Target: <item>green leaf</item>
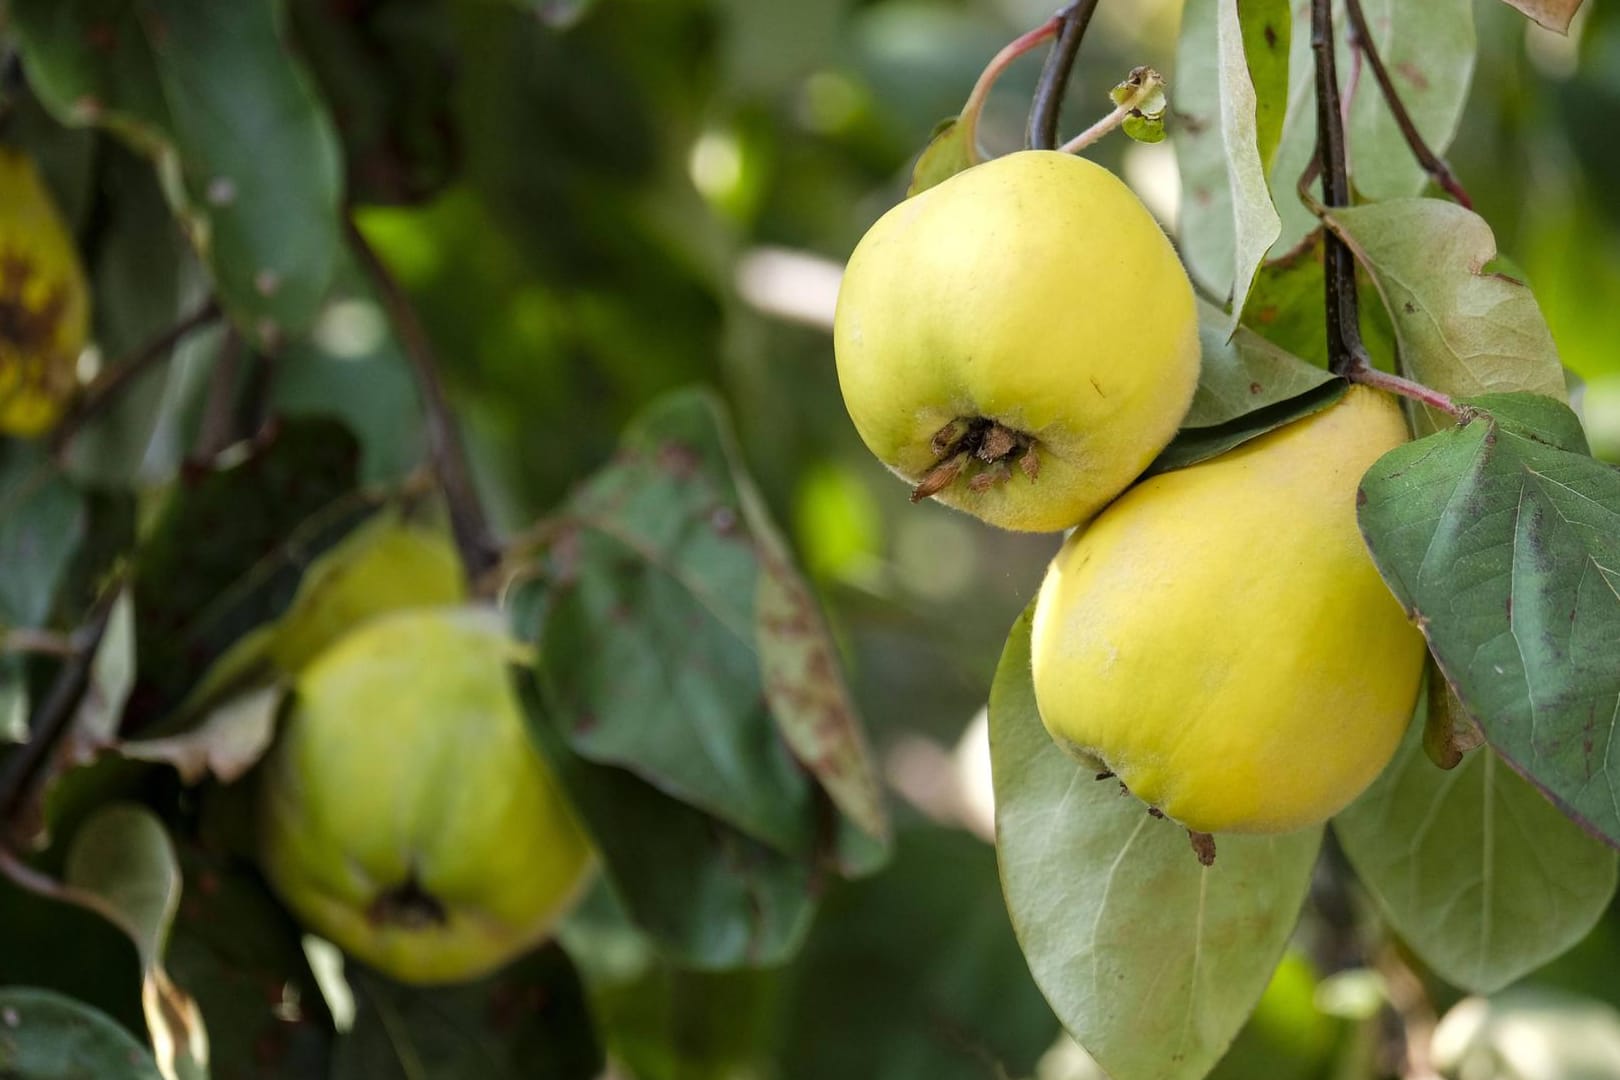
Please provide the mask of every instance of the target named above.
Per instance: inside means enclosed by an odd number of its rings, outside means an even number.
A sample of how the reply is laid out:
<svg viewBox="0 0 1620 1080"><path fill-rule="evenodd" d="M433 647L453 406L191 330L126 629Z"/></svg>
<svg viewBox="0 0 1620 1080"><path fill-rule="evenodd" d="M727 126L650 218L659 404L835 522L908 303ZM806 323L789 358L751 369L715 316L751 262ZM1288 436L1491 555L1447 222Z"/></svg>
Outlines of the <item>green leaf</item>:
<svg viewBox="0 0 1620 1080"><path fill-rule="evenodd" d="M1257 409L1290 399L1327 382L1333 377L1321 366L1310 364L1244 327L1229 336L1225 333L1225 313L1201 298L1197 304L1202 359L1198 386L1183 428L1206 428L1236 420Z"/></svg>
<svg viewBox="0 0 1620 1080"><path fill-rule="evenodd" d="M1333 827L1358 876L1388 921L1423 962L1453 984L1475 993L1491 993L1546 963L1581 940L1606 910L1617 881L1617 856L1568 819L1486 747L1470 754L1448 772L1434 767L1422 748L1422 724L1413 724L1393 762L1358 800L1334 819Z"/></svg>
<svg viewBox="0 0 1620 1080"><path fill-rule="evenodd" d="M163 1080L149 1050L106 1015L75 999L48 990L25 987L0 988L0 1075L37 1080Z"/></svg>
<svg viewBox="0 0 1620 1080"><path fill-rule="evenodd" d="M1196 428L1183 428L1144 472L1143 477L1183 468L1215 457L1279 427L1320 411L1335 403L1345 394L1348 384L1338 378L1330 378L1294 397L1269 404L1220 424Z"/></svg>
<svg viewBox="0 0 1620 1080"><path fill-rule="evenodd" d="M968 141L972 132L953 117L942 121L935 128L928 143L921 152L913 168L911 179L906 192L907 197L913 196L972 166L975 162L975 151Z"/></svg>
<svg viewBox="0 0 1620 1080"><path fill-rule="evenodd" d="M239 638L281 612L291 600L305 565L376 507L355 490L359 452L352 435L332 421L307 419L280 424L271 438L256 443L244 459L191 477L175 490L149 529L135 560L134 592L141 663L137 701L126 730L139 731L176 704L216 659Z"/></svg>
<svg viewBox="0 0 1620 1080"><path fill-rule="evenodd" d="M1195 278L1215 297L1233 302L1225 332L1230 333L1239 321L1257 268L1279 233L1279 220L1268 190L1258 142L1256 90L1244 54L1243 32L1236 0L1190 5L1183 15L1174 96L1179 117L1177 154L1182 176L1181 236L1183 253Z"/></svg>
<svg viewBox="0 0 1620 1080"><path fill-rule="evenodd" d="M1290 50L1292 19L1288 0L1248 0L1238 7L1244 56L1256 96L1256 140L1262 167L1268 171L1274 162L1280 140L1288 102Z"/></svg>
<svg viewBox="0 0 1620 1080"><path fill-rule="evenodd" d="M130 933L147 967L155 966L161 959L166 939L179 903L181 882L178 859L161 822L151 812L134 803L117 803L101 808L78 828L68 851L64 874L66 883L100 897L118 915Z"/></svg>
<svg viewBox="0 0 1620 1080"><path fill-rule="evenodd" d="M881 843L886 827L877 777L818 610L743 469L719 404L705 393L685 391L656 402L625 431L617 457L589 481L561 512L541 570L552 588L534 633L546 681L573 749L591 760L630 769L666 791L787 854L808 854L819 841L813 803L817 781L852 823Z"/></svg>
<svg viewBox="0 0 1620 1080"><path fill-rule="evenodd" d="M203 303L204 274L172 219L156 176L146 162L112 140L100 139L100 214L105 215L104 231L91 258L94 336L107 365L114 365L159 336ZM218 350L219 332L199 329L188 336L163 360L135 378L101 414L90 418L68 446L69 473L84 486L134 488L166 482L177 472L189 435L183 428L184 414L206 385L207 359Z"/></svg>
<svg viewBox="0 0 1620 1080"><path fill-rule="evenodd" d="M1243 325L1273 344L1313 365L1325 368L1328 360L1323 307L1324 287L1323 244L1320 231L1298 248L1262 265L1256 277ZM1358 282L1363 341L1378 368L1392 371L1394 363L1394 336L1381 302L1370 283Z"/></svg>
<svg viewBox="0 0 1620 1080"><path fill-rule="evenodd" d="M170 202L213 274L225 306L246 336L262 345L273 345L308 326L332 278L339 249L342 178L337 139L309 81L291 58L279 26L280 5L271 0L243 0L227 8L169 0L16 0L12 21L27 56L31 83L58 118L69 124L95 124L112 129L155 160Z"/></svg>
<svg viewBox="0 0 1620 1080"><path fill-rule="evenodd" d="M235 1075L232 1070L253 1062L253 1077L292 1080L327 1075L334 1039L333 1023L301 944L302 930L271 895L253 864L184 842L178 851L186 883L166 951L166 969L195 995L207 1018L210 1056L220 1078ZM248 825L251 792L243 785L211 791L208 820L223 799L239 800L240 825Z"/></svg>
<svg viewBox="0 0 1620 1080"><path fill-rule="evenodd" d="M145 1035L141 996L143 977L141 961L132 938L104 917L68 900L33 893L0 876L0 926L7 946L0 950L0 986L35 986L60 992L110 1015L129 1032Z"/></svg>
<svg viewBox="0 0 1620 1080"><path fill-rule="evenodd" d="M1399 0L1361 0L1368 29L1409 116L1433 152L1443 156L1455 135L1468 94L1476 56L1472 0L1427 0L1419 4ZM1346 134L1351 181L1359 194L1369 200L1386 200L1419 194L1428 177L1414 157L1370 71L1365 72L1351 104ZM1349 17L1341 15L1338 20L1342 35ZM1341 79L1348 68L1340 64Z"/></svg>
<svg viewBox="0 0 1620 1080"><path fill-rule="evenodd" d="M1193 1080L1206 1074L1226 1050L1264 991L1298 917L1321 838L1320 827L1276 837L1219 836L1214 866L1201 867L1181 826L1149 816L1145 807L1070 758L1053 744L1038 716L1029 669L1030 610L1013 627L990 693L990 735L1002 883L1010 915L1031 971L1064 1026L1115 1080Z"/></svg>
<svg viewBox="0 0 1620 1080"><path fill-rule="evenodd" d="M520 675L518 687L530 730L582 820L601 859L604 873L636 925L659 943L672 960L689 967L712 970L782 963L796 951L814 910L812 867L778 852L664 792L627 770L595 763L576 753L567 743L550 694L537 678ZM547 601L545 585L532 581L512 587L507 600L515 634L533 641Z"/></svg>
<svg viewBox="0 0 1620 1080"><path fill-rule="evenodd" d="M135 803L113 803L96 810L75 832L67 854L64 876L66 885L94 897L137 946L146 975L142 999L164 1073L191 1079L207 1077L208 1040L196 1003L172 982L162 965L167 939L181 898L181 869L164 825L152 812Z"/></svg>
<svg viewBox="0 0 1620 1080"><path fill-rule="evenodd" d="M414 1080L419 1077L478 1077L497 1080L591 1080L599 1075L604 1064L577 976L565 953L550 945L518 961L491 977L470 984L424 988L404 986L352 963L344 971L355 994L356 1010L353 1028L337 1042L329 1076L336 1080Z"/></svg>
<svg viewBox="0 0 1620 1080"><path fill-rule="evenodd" d="M1028 1076L1058 1034L1058 1026L1033 983L1007 919L991 848L967 832L939 827L912 827L899 833L895 861L882 875L832 891L793 973L783 1015L816 1020L785 1025L777 1055L785 1080L844 1080L855 1077L881 1077L885 1080L980 1080L992 1076Z"/></svg>
<svg viewBox="0 0 1620 1080"><path fill-rule="evenodd" d="M1494 391L1525 391L1563 400L1566 385L1554 342L1531 291L1523 282L1483 270L1496 256L1495 239L1483 219L1455 204L1434 199L1398 199L1387 202L1332 211L1326 220L1368 270L1393 321L1402 368L1415 380L1455 396L1473 396Z"/></svg>
<svg viewBox="0 0 1620 1080"><path fill-rule="evenodd" d="M44 626L51 613L58 589L84 533L87 514L83 497L51 467L42 449L30 443L0 439L0 626L35 628Z"/></svg>
<svg viewBox="0 0 1620 1080"><path fill-rule="evenodd" d="M1492 398L1492 413L1408 444L1381 458L1361 481L1360 526L1384 578L1417 622L1466 712L1478 722L1492 748L1579 821L1620 847L1620 762L1613 762L1614 718L1620 711L1620 472L1581 454L1520 434L1506 423L1536 427L1549 408L1564 408L1524 394Z"/></svg>

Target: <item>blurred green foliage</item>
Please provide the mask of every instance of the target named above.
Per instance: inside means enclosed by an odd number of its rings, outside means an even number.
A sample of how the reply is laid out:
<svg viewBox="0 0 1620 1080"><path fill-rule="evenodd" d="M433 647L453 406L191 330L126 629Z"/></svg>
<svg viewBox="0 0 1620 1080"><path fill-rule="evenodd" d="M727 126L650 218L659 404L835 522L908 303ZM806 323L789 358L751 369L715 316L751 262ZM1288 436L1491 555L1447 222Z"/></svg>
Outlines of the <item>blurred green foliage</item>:
<svg viewBox="0 0 1620 1080"><path fill-rule="evenodd" d="M975 727L1008 628L1033 593L1057 538L1000 534L929 503L916 507L861 447L839 401L827 328L838 264L867 226L904 191L913 158L938 120L955 113L988 56L1052 8L1040 0L287 0L285 26L340 135L358 226L399 278L424 320L472 451L481 491L503 531L516 532L554 508L610 455L627 420L661 392L698 381L717 386L732 408L746 460L823 601L903 823L898 855L883 877L835 886L790 969L701 976L658 964L592 903L567 931L608 1052L648 1077L1095 1077L1066 1043L1015 952L987 842L959 825L977 820L958 761L984 751ZM1620 9L1589 0L1568 40L1540 30L1495 0L1476 4L1480 57L1450 162L1541 302L1564 363L1586 383L1577 397L1598 455L1620 461L1620 235ZM204 271L180 239L150 166L107 137L58 126L30 97L19 97L3 135L36 149L97 280L97 336L106 359L123 355L196 304ZM261 379L265 411L341 418L357 442L358 464L342 434L315 487L398 482L417 465L424 441L408 371L369 285L342 263L312 332L240 379L247 397ZM74 478L126 500L108 531L131 534L153 494L177 483L200 426L219 335L201 335L82 433L69 460ZM1292 952L1219 1076L1364 1077L1391 1066L1369 1051L1371 1022L1330 1012L1313 965ZM1108 111L1107 91L1138 63L1174 75L1176 0L1102 3L1064 109L1070 131ZM0 957L0 982L26 981L79 995L134 1031L141 1026L127 987L84 985L70 954L123 947L98 923L79 936L42 938L42 950ZM159 542L136 572L150 618L209 629L167 559L195 560L198 549L161 543L184 509L208 510L207 485L144 526ZM1617 907L1581 946L1530 980L1619 1003ZM1170 143L1143 147L1116 136L1093 153L1137 187L1173 230L1176 174ZM992 150L1016 146L1037 63L1016 66L994 93L980 130ZM205 921L183 910L176 973L217 968ZM0 884L0 912L8 932L46 920L43 901ZM169 672L195 662L172 634L143 691L170 698ZM0 679L0 740L15 728L24 679ZM1344 938L1312 907L1297 937L1306 945ZM1456 997L1432 977L1428 988L1442 1011ZM119 979L134 982L134 958L118 955Z"/></svg>

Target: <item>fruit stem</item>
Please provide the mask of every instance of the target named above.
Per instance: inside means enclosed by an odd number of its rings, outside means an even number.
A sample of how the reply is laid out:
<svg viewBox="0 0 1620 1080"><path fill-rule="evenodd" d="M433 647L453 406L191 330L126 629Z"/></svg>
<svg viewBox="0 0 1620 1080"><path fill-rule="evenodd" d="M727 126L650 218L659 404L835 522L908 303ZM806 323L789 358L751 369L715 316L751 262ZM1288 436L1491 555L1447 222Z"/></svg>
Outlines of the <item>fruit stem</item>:
<svg viewBox="0 0 1620 1080"><path fill-rule="evenodd" d="M1438 187L1445 191L1464 208L1472 210L1472 201L1445 161L1432 150L1417 129L1397 90L1369 32L1360 0L1346 0L1345 8L1350 20L1349 42L1354 50L1364 57L1411 152Z"/></svg>
<svg viewBox="0 0 1620 1080"><path fill-rule="evenodd" d="M993 86L1012 63L1038 46L1056 33L1062 24L1061 13L1054 15L1044 23L1013 40L998 52L980 75L958 118L971 160L975 163L981 162L988 157L978 143L977 134L978 121Z"/></svg>
<svg viewBox="0 0 1620 1080"><path fill-rule="evenodd" d="M1137 69L1145 72L1139 84L1123 102L1119 103L1114 110L1081 133L1058 148L1065 153L1078 153L1096 142L1123 123L1140 105L1155 93L1164 90L1163 78L1149 69Z"/></svg>
<svg viewBox="0 0 1620 1080"><path fill-rule="evenodd" d="M445 495L457 546L469 581L477 582L500 562L500 552L477 494L456 421L438 373L438 363L426 331L405 292L350 217L344 221L352 249L372 279L412 369L421 400L430 459Z"/></svg>
<svg viewBox="0 0 1620 1080"><path fill-rule="evenodd" d="M1057 144L1058 119L1063 97L1069 83L1075 58L1099 0L1074 0L1053 16L1061 25L1057 38L1043 68L1034 96L1026 130L1026 145L1032 149L1054 149Z"/></svg>
<svg viewBox="0 0 1620 1080"><path fill-rule="evenodd" d="M1342 373L1350 382L1377 388L1415 401L1445 413L1459 420L1467 419L1471 411L1447 395L1415 381L1377 369L1363 362Z"/></svg>

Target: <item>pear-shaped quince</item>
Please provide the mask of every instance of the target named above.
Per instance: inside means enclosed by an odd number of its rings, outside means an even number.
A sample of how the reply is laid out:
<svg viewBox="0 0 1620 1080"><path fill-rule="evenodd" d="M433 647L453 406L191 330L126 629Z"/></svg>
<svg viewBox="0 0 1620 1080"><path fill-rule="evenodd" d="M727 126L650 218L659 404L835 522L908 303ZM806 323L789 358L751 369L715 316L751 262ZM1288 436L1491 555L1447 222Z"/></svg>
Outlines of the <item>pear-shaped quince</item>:
<svg viewBox="0 0 1620 1080"><path fill-rule="evenodd" d="M1298 829L1331 817L1366 787L1389 761L1413 712L1426 653L1423 640L1381 579L1357 530L1355 493L1368 466L1408 437L1399 408L1381 392L1355 386L1331 408L1263 435L1213 460L1150 478L1119 498L1058 552L1039 591L1032 632L1032 672L1038 708L1047 729L1060 744L1111 770L1135 795L1196 832L1276 833Z"/></svg>
<svg viewBox="0 0 1620 1080"><path fill-rule="evenodd" d="M14 149L0 146L0 434L34 438L53 427L76 388L76 365L87 338L89 319L89 290L72 238L29 157Z"/></svg>
<svg viewBox="0 0 1620 1080"><path fill-rule="evenodd" d="M549 770L528 737L507 669L525 658L493 612L472 608L423 608L378 616L340 639L301 671L279 740L265 763L261 783L260 830L262 863L277 892L307 926L373 967L405 982L427 984L476 979L515 958L545 936L581 889L592 863L590 848Z"/></svg>
<svg viewBox="0 0 1620 1080"><path fill-rule="evenodd" d="M1025 151L977 165L895 206L870 229L852 254L840 289L835 320L835 352L843 398L860 436L881 461L915 486L914 498L929 495L1006 529L1056 531L1085 520L1121 492L1172 439L1196 389L1200 355L1193 290L1173 248L1145 207L1119 179L1091 161L1052 151Z"/></svg>

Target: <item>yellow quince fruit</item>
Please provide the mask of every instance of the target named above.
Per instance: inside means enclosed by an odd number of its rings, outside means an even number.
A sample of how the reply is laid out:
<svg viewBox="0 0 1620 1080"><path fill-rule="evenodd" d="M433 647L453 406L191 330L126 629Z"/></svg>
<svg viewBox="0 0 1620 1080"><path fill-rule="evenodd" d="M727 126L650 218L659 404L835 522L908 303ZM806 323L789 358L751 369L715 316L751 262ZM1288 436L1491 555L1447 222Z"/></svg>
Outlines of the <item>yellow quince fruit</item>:
<svg viewBox="0 0 1620 1080"><path fill-rule="evenodd" d="M19 150L0 145L0 434L24 437L39 437L56 423L77 386L77 359L87 340L89 321L89 289L74 243L31 159Z"/></svg>
<svg viewBox="0 0 1620 1080"><path fill-rule="evenodd" d="M279 739L264 764L260 790L261 863L277 892L304 925L368 964L405 983L430 984L477 979L519 956L547 935L586 883L594 856L561 791L525 729L507 668L527 659L493 612L475 608L421 608L376 617L340 639L301 670Z"/></svg>
<svg viewBox="0 0 1620 1080"><path fill-rule="evenodd" d="M849 259L837 302L834 332L837 369L846 407L864 443L884 464L914 485L914 499L929 495L1005 529L1057 531L1086 520L1133 481L1174 436L1196 389L1200 354L1193 289L1171 244L1138 198L1111 172L1085 159L1054 151L1024 151L979 164L895 206L868 231Z"/></svg>
<svg viewBox="0 0 1620 1080"><path fill-rule="evenodd" d="M1358 795L1391 760L1414 709L1425 658L1425 642L1379 576L1356 526L1356 497L1361 476L1377 459L1409 437L1399 407L1379 391L1353 386L1340 402L1197 465L1152 477L1129 491L1066 542L1050 566L1038 597L1032 628L1032 672L1038 710L1053 739L1087 762L1100 762L1141 799L1196 832L1280 833L1326 820Z"/></svg>

